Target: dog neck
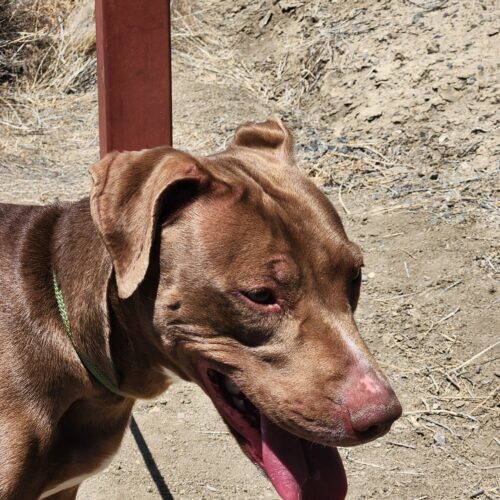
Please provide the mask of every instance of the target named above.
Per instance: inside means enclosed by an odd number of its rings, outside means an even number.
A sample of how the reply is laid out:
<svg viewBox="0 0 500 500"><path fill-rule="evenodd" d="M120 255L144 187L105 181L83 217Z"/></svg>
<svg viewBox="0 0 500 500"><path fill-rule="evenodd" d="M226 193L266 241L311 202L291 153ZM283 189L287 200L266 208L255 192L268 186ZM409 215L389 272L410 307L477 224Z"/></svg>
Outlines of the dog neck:
<svg viewBox="0 0 500 500"><path fill-rule="evenodd" d="M167 389L169 382L162 368L164 364L160 346L155 339L151 320L154 301L155 285L149 277L131 298L124 300L118 298L111 259L92 221L88 198L76 203L65 205L54 228L52 243L52 269L56 274L64 297L72 331L80 351L102 370L111 380L115 380L121 391L133 398L151 398Z"/></svg>

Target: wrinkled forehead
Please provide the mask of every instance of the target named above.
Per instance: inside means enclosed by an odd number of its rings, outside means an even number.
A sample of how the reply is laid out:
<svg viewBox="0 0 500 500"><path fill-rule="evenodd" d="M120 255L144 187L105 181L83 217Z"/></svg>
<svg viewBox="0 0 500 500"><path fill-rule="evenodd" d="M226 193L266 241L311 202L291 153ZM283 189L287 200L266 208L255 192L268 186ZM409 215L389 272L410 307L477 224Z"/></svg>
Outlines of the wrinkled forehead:
<svg viewBox="0 0 500 500"><path fill-rule="evenodd" d="M285 262L290 260L299 265L314 260L316 265L357 267L363 263L360 249L348 239L338 214L326 196L296 168L269 173L263 166L251 168L247 165L228 165L226 160L226 181L230 188L224 195L212 199L202 210L205 221L201 230L207 245L233 262L251 258L255 262L286 256Z"/></svg>

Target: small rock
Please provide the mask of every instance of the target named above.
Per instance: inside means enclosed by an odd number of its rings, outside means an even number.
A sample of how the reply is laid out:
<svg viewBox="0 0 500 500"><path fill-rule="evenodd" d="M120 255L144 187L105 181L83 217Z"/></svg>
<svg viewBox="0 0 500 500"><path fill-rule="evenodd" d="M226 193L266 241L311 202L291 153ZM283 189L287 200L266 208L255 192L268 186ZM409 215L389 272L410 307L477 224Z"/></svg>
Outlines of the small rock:
<svg viewBox="0 0 500 500"><path fill-rule="evenodd" d="M433 173L428 177L432 180L437 180L439 176L439 174L437 173Z"/></svg>
<svg viewBox="0 0 500 500"><path fill-rule="evenodd" d="M446 442L446 438L443 432L439 431L437 431L434 435L434 440L437 446L444 446Z"/></svg>
<svg viewBox="0 0 500 500"><path fill-rule="evenodd" d="M474 76L474 72L470 70L462 70L457 76L457 78L463 80L467 80Z"/></svg>
<svg viewBox="0 0 500 500"><path fill-rule="evenodd" d="M262 28L263 28L268 24L271 19L273 14L272 11L268 11L266 15L263 17L259 23L259 27Z"/></svg>
<svg viewBox="0 0 500 500"><path fill-rule="evenodd" d="M375 105L367 108L362 109L359 114L362 119L367 121L370 122L382 116L382 110L380 106Z"/></svg>
<svg viewBox="0 0 500 500"><path fill-rule="evenodd" d="M412 17L411 24L416 24L420 21L421 21L423 17L423 13L419 12Z"/></svg>
<svg viewBox="0 0 500 500"><path fill-rule="evenodd" d="M396 112L392 117L391 119L392 123L397 124L402 124L406 122L409 118L409 115L404 112L398 111L396 111Z"/></svg>
<svg viewBox="0 0 500 500"><path fill-rule="evenodd" d="M286 13L294 11L300 6L302 5L302 3L298 1L290 0L282 0L279 2L279 6L282 12Z"/></svg>
<svg viewBox="0 0 500 500"><path fill-rule="evenodd" d="M426 49L427 49L427 53L430 54L438 53L440 50L440 46L437 41L430 41L432 42L428 43Z"/></svg>
<svg viewBox="0 0 500 500"><path fill-rule="evenodd" d="M376 74L374 79L381 82L389 80L390 78L395 72L398 69L399 65L398 63L386 63L378 66L375 70Z"/></svg>
<svg viewBox="0 0 500 500"><path fill-rule="evenodd" d="M463 94L459 91L450 86L448 88L440 90L439 93L442 99L448 102L455 102L459 100L462 96Z"/></svg>

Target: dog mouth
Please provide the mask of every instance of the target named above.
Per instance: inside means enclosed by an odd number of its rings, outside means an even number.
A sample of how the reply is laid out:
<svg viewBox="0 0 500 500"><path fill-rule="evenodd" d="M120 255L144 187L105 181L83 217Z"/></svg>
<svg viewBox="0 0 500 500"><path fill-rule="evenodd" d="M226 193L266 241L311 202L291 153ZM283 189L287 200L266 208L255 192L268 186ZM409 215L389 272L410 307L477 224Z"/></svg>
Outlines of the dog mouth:
<svg viewBox="0 0 500 500"><path fill-rule="evenodd" d="M209 368L201 372L204 387L245 454L265 473L282 499L287 500L341 500L345 498L347 490L347 482L344 468L337 449L308 441L293 434L274 423L261 411L257 408L229 377L216 370Z"/></svg>

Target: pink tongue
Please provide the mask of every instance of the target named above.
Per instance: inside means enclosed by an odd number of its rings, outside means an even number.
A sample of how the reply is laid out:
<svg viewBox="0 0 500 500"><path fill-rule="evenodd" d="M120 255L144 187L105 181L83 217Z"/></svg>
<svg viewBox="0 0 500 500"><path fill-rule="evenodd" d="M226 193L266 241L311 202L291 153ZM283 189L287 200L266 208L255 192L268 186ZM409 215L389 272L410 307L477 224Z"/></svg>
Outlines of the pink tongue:
<svg viewBox="0 0 500 500"><path fill-rule="evenodd" d="M272 423L261 413L262 454L264 470L272 482L276 490L283 500L343 500L347 492L347 480L341 459L336 448L326 447L306 441L291 434Z"/></svg>

